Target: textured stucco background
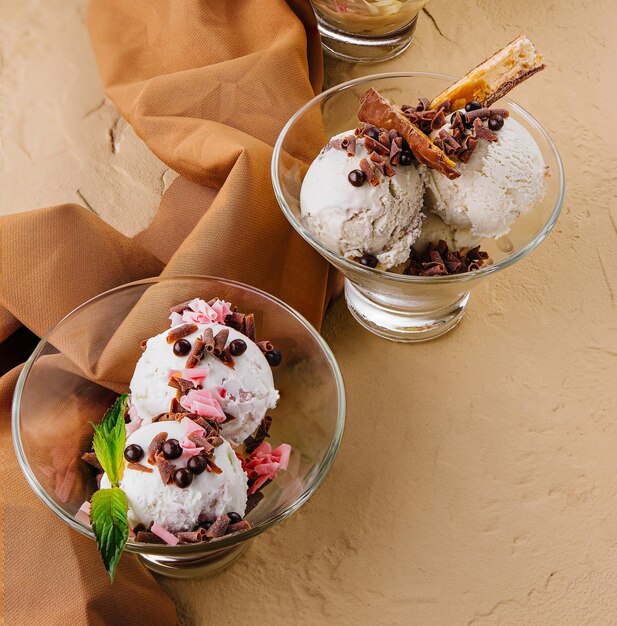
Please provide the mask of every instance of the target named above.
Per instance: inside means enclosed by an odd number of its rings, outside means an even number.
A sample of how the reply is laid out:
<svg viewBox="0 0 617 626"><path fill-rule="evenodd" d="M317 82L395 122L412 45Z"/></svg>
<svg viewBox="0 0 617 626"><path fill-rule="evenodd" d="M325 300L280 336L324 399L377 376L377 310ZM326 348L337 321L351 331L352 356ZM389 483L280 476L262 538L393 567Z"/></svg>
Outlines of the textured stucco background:
<svg viewBox="0 0 617 626"><path fill-rule="evenodd" d="M528 33L544 54L550 68L516 90L514 98L531 110L553 135L565 161L568 190L562 217L548 241L518 266L500 274L474 294L465 320L453 334L422 346L395 345L374 337L355 324L340 301L329 314L324 332L339 359L347 384L349 407L346 436L332 473L312 501L285 524L257 539L242 560L215 579L163 582L186 624L267 624L570 625L611 625L617 623L617 234L615 111L617 40L613 1L434 0L420 19L415 43L401 58L376 66L354 66L327 60L328 85L365 73L395 69L430 70L460 74L521 32ZM6 213L69 201L81 202L129 235L147 225L173 173L153 157L104 98L84 26L85 0L2 1L2 169L0 173L0 212Z"/></svg>

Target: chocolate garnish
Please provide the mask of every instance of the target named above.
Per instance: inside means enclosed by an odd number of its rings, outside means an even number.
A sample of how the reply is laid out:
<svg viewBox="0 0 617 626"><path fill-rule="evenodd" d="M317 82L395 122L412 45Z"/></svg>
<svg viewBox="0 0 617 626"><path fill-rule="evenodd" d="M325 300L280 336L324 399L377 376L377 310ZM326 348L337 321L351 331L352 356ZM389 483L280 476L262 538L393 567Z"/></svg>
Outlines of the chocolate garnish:
<svg viewBox="0 0 617 626"><path fill-rule="evenodd" d="M157 535L149 531L140 531L135 534L135 541L141 543L165 544L166 542Z"/></svg>
<svg viewBox="0 0 617 626"><path fill-rule="evenodd" d="M348 157L350 157L355 156L356 150L356 139L355 135L349 135L348 138L347 153Z"/></svg>
<svg viewBox="0 0 617 626"><path fill-rule="evenodd" d="M196 388L195 382L174 376L172 376L168 382L168 386L176 389L180 391L183 396L186 392L192 389Z"/></svg>
<svg viewBox="0 0 617 626"><path fill-rule="evenodd" d="M410 266L405 270L406 274L417 276L435 276L465 273L481 267L489 255L478 246L469 250L464 254L458 251L450 252L446 242L441 239L436 245L430 242L421 254L415 247L411 247Z"/></svg>
<svg viewBox="0 0 617 626"><path fill-rule="evenodd" d="M212 328L209 327L204 330L203 336L204 346L204 350L209 353L213 352L215 347L213 331Z"/></svg>
<svg viewBox="0 0 617 626"><path fill-rule="evenodd" d="M178 398L174 397L171 401L170 404L170 408L169 413L182 413L186 411L181 405Z"/></svg>
<svg viewBox="0 0 617 626"><path fill-rule="evenodd" d="M359 164L360 169L364 172L368 182L373 186L379 186L379 179L376 175L374 169L366 158L362 158Z"/></svg>
<svg viewBox="0 0 617 626"><path fill-rule="evenodd" d="M242 520L239 522L235 523L228 526L225 534L228 535L237 532L248 530L251 528L250 522L246 520Z"/></svg>
<svg viewBox="0 0 617 626"><path fill-rule="evenodd" d="M218 447L223 444L224 440L223 438L217 435L209 435L207 439L208 443L215 448Z"/></svg>
<svg viewBox="0 0 617 626"><path fill-rule="evenodd" d="M185 324L171 330L168 334L166 340L168 344L172 344L181 339L192 334L198 330L198 325L190 323L189 324Z"/></svg>
<svg viewBox="0 0 617 626"><path fill-rule="evenodd" d="M142 351L145 351L147 346L146 344L147 344L148 339L142 339L140 343L140 347Z"/></svg>
<svg viewBox="0 0 617 626"><path fill-rule="evenodd" d="M392 139L390 146L390 151L389 155L390 163L395 166L399 164L399 160L402 149L402 137L398 136ZM397 132L395 131L389 131L392 132Z"/></svg>
<svg viewBox="0 0 617 626"><path fill-rule="evenodd" d="M211 539L220 537L224 535L230 523L229 517L226 515L222 515L215 520L212 524L210 528L206 532L206 537Z"/></svg>
<svg viewBox="0 0 617 626"><path fill-rule="evenodd" d="M379 135L379 143L385 147L389 149L391 141L390 137L389 132L385 131L381 131Z"/></svg>
<svg viewBox="0 0 617 626"><path fill-rule="evenodd" d="M155 464L155 458L158 453L162 451L163 445L167 439L168 433L166 432L160 432L154 436L148 448L148 458L147 456L148 463L152 465Z"/></svg>
<svg viewBox="0 0 617 626"><path fill-rule="evenodd" d="M251 341L255 341L256 339L255 319L254 318L254 314L250 313L245 315L243 325L243 332Z"/></svg>
<svg viewBox="0 0 617 626"><path fill-rule="evenodd" d="M81 459L100 472L104 471L102 467L99 462L95 452L91 451L92 452L87 452L81 455Z"/></svg>
<svg viewBox="0 0 617 626"><path fill-rule="evenodd" d="M175 471L175 466L165 458L162 452L156 453L155 461L158 469L162 480L164 485L169 485L173 483L173 475Z"/></svg>
<svg viewBox="0 0 617 626"><path fill-rule="evenodd" d="M263 500L264 496L261 491L256 491L248 496L245 511L245 516L251 511Z"/></svg>
<svg viewBox="0 0 617 626"><path fill-rule="evenodd" d="M222 469L218 467L214 461L211 457L206 457L208 465L207 466L207 471L210 472L217 474L217 475L222 473Z"/></svg>
<svg viewBox="0 0 617 626"><path fill-rule="evenodd" d="M265 439L269 437L269 432L272 422L272 417L267 415L262 420L255 432L244 440L245 452L250 455Z"/></svg>
<svg viewBox="0 0 617 626"><path fill-rule="evenodd" d="M199 336L195 341L192 351L187 359L185 367L188 369L196 367L200 362L204 356L205 346L204 340Z"/></svg>
<svg viewBox="0 0 617 626"><path fill-rule="evenodd" d="M257 342L257 345L259 348L263 353L271 351L273 348L273 346L271 342L267 340L263 341Z"/></svg>
<svg viewBox="0 0 617 626"><path fill-rule="evenodd" d="M204 541L206 538L206 531L202 528L198 528L197 530L188 532L186 531L175 533L175 535L179 540L181 544L191 543L198 543Z"/></svg>
<svg viewBox="0 0 617 626"><path fill-rule="evenodd" d="M203 447L203 454L207 455L211 454L215 447L203 436L196 432L191 432L187 437L190 441L194 443L198 447Z"/></svg>
<svg viewBox="0 0 617 626"><path fill-rule="evenodd" d="M451 179L458 178L461 174L455 167L455 163L444 154L429 138L410 122L403 112L372 88L362 95L358 115L361 121L372 123L380 128L393 129L400 133L409 145L411 150L418 161L442 173Z"/></svg>
<svg viewBox="0 0 617 626"><path fill-rule="evenodd" d="M174 306L170 308L170 312L172 313L176 313L180 314L186 310L189 309L189 306L192 301L193 300L190 300Z"/></svg>
<svg viewBox="0 0 617 626"><path fill-rule="evenodd" d="M235 329L240 332L242 332L244 327L244 322L245 314L235 311L226 316L224 321L225 325Z"/></svg>
<svg viewBox="0 0 617 626"><path fill-rule="evenodd" d="M218 356L222 354L225 348L226 343L229 336L229 329L225 328L219 331L214 338L214 342L213 355Z"/></svg>
<svg viewBox="0 0 617 626"><path fill-rule="evenodd" d="M152 473L153 469L143 465L140 463L129 462L127 465L128 468L139 471L148 473Z"/></svg>
<svg viewBox="0 0 617 626"><path fill-rule="evenodd" d="M477 139L484 139L490 142L497 141L498 138L489 128L484 125L480 119L475 119L473 123L473 128L474 134Z"/></svg>
<svg viewBox="0 0 617 626"><path fill-rule="evenodd" d="M389 150L389 147L383 145L379 142L366 135L364 138L364 144L367 152L376 152L377 154L384 155L388 154Z"/></svg>

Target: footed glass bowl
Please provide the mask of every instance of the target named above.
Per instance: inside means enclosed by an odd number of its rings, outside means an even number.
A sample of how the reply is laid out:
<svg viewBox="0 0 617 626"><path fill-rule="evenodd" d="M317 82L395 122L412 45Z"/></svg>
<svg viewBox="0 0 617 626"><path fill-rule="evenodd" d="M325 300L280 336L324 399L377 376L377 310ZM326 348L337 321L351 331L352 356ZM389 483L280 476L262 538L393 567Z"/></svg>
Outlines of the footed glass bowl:
<svg viewBox="0 0 617 626"><path fill-rule="evenodd" d="M306 227L300 213L300 192L303 179L309 165L330 137L358 126L357 113L361 94L372 87L397 104L416 104L419 96L434 97L457 79L446 75L418 72L370 75L343 83L318 95L297 111L282 130L274 148L271 171L275 194L284 214L298 233L345 276L345 294L348 307L356 319L371 332L391 340L406 342L422 341L435 338L454 328L463 317L471 290L496 273L516 263L543 241L555 224L563 202L565 187L563 167L556 147L542 126L525 110L507 98L502 98L496 106L508 109L511 116L528 130L538 145L550 173L546 180L546 192L542 201L526 214L518 218L509 234L497 240L486 239L480 244L494 262L470 273L432 277L410 276L366 267L343 257L320 242Z"/></svg>
<svg viewBox="0 0 617 626"><path fill-rule="evenodd" d="M275 297L243 284L211 277L185 276L142 280L113 289L94 298L72 311L45 335L25 365L16 387L12 410L12 429L17 458L28 482L45 505L76 531L94 540L90 527L75 520L76 512L97 488L93 472L79 457L91 448L93 430L90 422L98 423L118 393L126 392L135 365L141 354L139 341L168 329L169 307L198 296L207 300L216 297L232 302L242 312L254 312L258 339L268 339L284 354L282 364L273 369L275 384L281 395L279 406L268 414L272 415L271 444L288 443L293 447L288 469L280 472L275 480L264 488L264 499L246 517L252 529L207 543L172 546L128 542L126 552L137 554L142 563L157 573L180 578L213 574L237 559L251 539L286 519L310 498L329 471L342 438L345 415L345 397L343 381L335 359L325 341L303 317ZM101 575L106 575L101 562Z"/></svg>

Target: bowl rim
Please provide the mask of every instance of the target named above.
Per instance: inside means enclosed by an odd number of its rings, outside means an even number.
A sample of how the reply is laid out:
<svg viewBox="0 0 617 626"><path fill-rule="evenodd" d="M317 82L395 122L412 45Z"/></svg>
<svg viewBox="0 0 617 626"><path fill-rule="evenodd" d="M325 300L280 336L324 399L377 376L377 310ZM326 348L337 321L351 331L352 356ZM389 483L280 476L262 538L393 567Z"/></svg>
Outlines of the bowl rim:
<svg viewBox="0 0 617 626"><path fill-rule="evenodd" d="M337 416L332 439L315 476L298 497L280 512L247 530L212 542L171 546L167 545L127 542L125 550L133 553L171 556L180 554L213 552L232 547L253 538L289 517L311 498L323 481L331 468L340 446L345 428L346 400L344 381L338 364L331 349L325 340L305 317L280 299L260 289L239 281L207 275L184 274L148 278L130 282L105 291L85 301L64 316L45 333L24 365L16 383L11 406L11 428L14 447L20 468L33 491L53 513L74 530L95 541L94 532L70 515L50 497L32 472L23 448L19 421L22 395L30 372L41 351L49 342L50 336L64 323L90 304L108 297L116 292L141 285L151 285L178 280L208 280L246 289L270 300L279 305L304 326L318 343L333 373L337 391Z"/></svg>
<svg viewBox="0 0 617 626"><path fill-rule="evenodd" d="M534 238L519 250L497 262L463 274L427 277L406 275L364 266L332 251L323 244L298 220L286 201L279 180L278 169L283 143L291 127L307 110L333 93L340 92L360 84L390 78L438 78L456 82L457 78L447 74L422 71L412 72L389 72L366 75L338 84L315 96L296 111L281 130L274 147L271 162L271 178L276 198L282 211L294 229L313 247L323 256L336 266L352 271L368 279L375 278L396 283L419 284L437 284L466 282L495 273L512 265L523 258L540 244L552 230L561 212L565 195L565 174L562 160L555 144L542 125L525 109L507 97L500 98L541 135L555 158L557 171L551 175L557 175L559 184L558 195L549 218Z"/></svg>

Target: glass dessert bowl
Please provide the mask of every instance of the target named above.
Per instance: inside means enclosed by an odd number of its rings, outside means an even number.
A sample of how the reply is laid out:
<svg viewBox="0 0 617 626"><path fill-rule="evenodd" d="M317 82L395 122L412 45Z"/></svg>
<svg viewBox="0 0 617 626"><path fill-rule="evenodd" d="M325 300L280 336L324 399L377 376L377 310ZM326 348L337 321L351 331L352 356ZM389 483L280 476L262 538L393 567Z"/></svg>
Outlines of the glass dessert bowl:
<svg viewBox="0 0 617 626"><path fill-rule="evenodd" d="M419 97L437 95L456 80L448 75L418 72L371 75L346 82L318 95L297 111L282 130L275 146L272 161L272 178L276 197L286 217L301 236L345 275L345 295L348 307L359 323L375 334L394 341L411 342L433 339L454 328L464 315L471 290L496 273L516 263L543 241L555 224L563 202L565 186L563 168L557 149L543 127L525 110L507 98L499 99L499 106L508 110L510 117L523 126L537 144L547 168L544 196L529 212L518 217L508 234L498 239L484 239L479 243L491 261L477 269L465 273L442 276L413 276L366 266L344 256L319 240L307 226L301 214L300 195L303 180L309 166L330 138L358 126L357 112L361 95L371 88L399 105L416 102Z"/></svg>
<svg viewBox="0 0 617 626"><path fill-rule="evenodd" d="M118 395L125 392L140 354L139 340L169 330L169 308L196 297L219 298L235 304L240 311L253 312L259 338L270 339L283 356L282 361L271 370L281 397L276 408L267 412L273 418L269 441L275 446L288 442L292 450L287 468L262 489L263 499L245 517L251 529L198 543L170 545L129 541L124 550L136 554L145 566L160 574L182 578L212 574L232 563L256 536L287 518L312 496L330 469L343 434L345 411L344 387L339 368L327 344L307 321L277 298L240 283L211 277L186 276L142 280L105 292L72 311L45 335L24 367L16 387L12 410L12 431L18 461L31 487L49 508L73 529L94 540L94 533L79 510L97 489L95 475L79 456L91 449L93 428Z"/></svg>

